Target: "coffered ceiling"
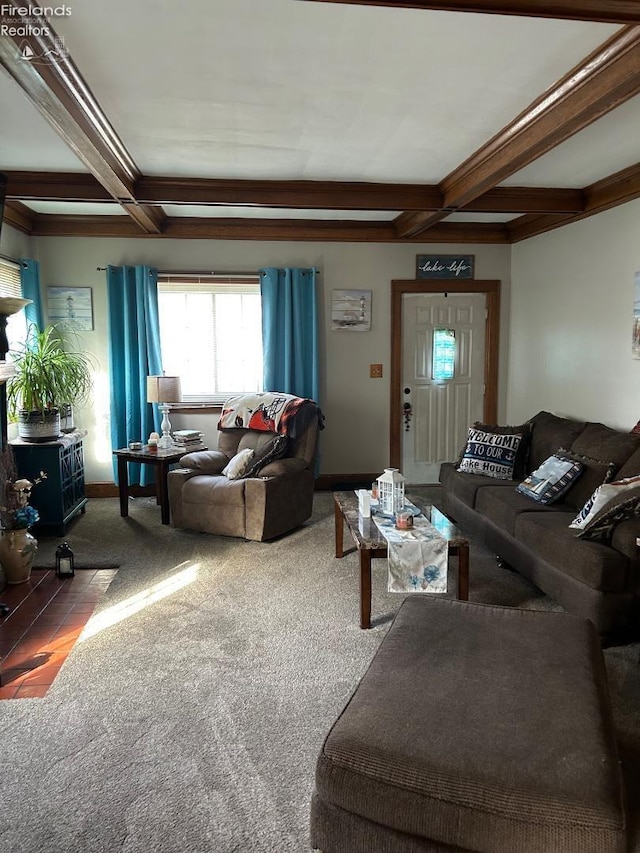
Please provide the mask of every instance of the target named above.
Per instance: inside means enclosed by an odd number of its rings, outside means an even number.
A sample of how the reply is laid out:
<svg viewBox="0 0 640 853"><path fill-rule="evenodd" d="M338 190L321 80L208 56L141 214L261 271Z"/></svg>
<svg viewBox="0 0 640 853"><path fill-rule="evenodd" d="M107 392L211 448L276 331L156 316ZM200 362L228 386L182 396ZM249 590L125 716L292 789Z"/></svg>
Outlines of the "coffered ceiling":
<svg viewBox="0 0 640 853"><path fill-rule="evenodd" d="M347 2L343 0L194 0L182 4L161 0L77 0L44 19L2 21L17 31L0 37L0 170L9 176L5 221L30 234L251 239L512 243L640 196L640 3L636 0L534 0L446 2Z"/></svg>

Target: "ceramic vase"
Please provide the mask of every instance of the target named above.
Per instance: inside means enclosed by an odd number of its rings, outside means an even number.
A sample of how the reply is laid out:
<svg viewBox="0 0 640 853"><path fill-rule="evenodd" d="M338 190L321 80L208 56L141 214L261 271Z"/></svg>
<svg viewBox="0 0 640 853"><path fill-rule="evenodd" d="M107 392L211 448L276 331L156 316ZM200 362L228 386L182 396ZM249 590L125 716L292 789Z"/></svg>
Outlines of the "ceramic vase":
<svg viewBox="0 0 640 853"><path fill-rule="evenodd" d="M26 529L3 531L0 540L0 563L7 584L19 584L29 580L34 559L38 549L38 543L34 536Z"/></svg>

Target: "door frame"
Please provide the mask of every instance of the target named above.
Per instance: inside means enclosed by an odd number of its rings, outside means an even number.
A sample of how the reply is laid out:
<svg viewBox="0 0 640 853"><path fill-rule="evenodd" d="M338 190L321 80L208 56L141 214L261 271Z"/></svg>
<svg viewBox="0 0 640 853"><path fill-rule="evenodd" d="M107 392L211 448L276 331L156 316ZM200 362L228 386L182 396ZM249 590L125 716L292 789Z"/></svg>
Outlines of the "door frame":
<svg viewBox="0 0 640 853"><path fill-rule="evenodd" d="M402 368L403 346L402 301L403 294L485 293L486 297L487 320L486 325L484 382L485 388L483 415L484 423L497 423L500 298L501 281L497 280L454 279L419 280L391 280L391 349L390 372L390 466L400 468L402 455L402 433L401 429L402 409Z"/></svg>

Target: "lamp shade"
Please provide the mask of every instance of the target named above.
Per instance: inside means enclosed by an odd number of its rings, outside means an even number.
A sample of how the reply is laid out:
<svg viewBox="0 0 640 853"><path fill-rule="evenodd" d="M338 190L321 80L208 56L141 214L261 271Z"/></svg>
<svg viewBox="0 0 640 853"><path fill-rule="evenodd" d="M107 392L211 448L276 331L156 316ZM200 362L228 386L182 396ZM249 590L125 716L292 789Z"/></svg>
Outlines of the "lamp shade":
<svg viewBox="0 0 640 853"><path fill-rule="evenodd" d="M182 398L180 378L176 376L147 376L147 402L152 403L159 403L180 402Z"/></svg>

